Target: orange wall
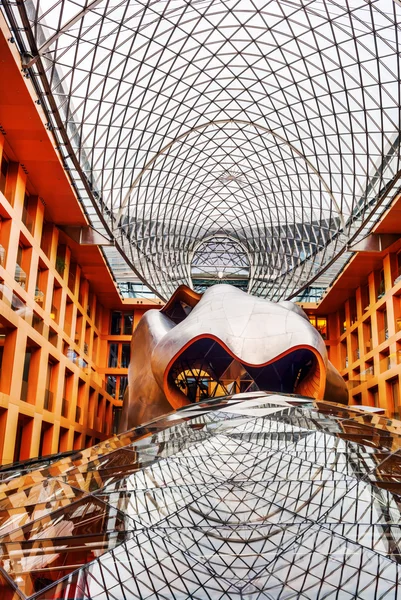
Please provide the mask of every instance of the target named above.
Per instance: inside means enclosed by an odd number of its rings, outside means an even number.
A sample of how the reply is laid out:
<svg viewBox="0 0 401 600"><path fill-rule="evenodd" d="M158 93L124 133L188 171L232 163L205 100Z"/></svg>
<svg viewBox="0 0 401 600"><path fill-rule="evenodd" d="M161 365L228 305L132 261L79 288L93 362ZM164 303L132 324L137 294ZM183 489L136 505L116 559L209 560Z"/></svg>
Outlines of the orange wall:
<svg viewBox="0 0 401 600"><path fill-rule="evenodd" d="M401 374L401 280L399 281L398 255L400 246L399 241L383 253L358 253L337 280L317 308L303 307L310 314L328 315L328 338L326 342L330 359L347 381L349 392L349 403L375 406L385 409L388 417L401 418L400 378ZM384 285L382 281L381 270L384 276ZM341 297L347 299L337 301ZM354 270L357 276L352 276Z"/></svg>
<svg viewBox="0 0 401 600"><path fill-rule="evenodd" d="M73 449L81 449L108 437L112 431L113 410L121 406L121 402L106 391L107 374L127 375L127 368L108 369L108 341L129 342L131 335L110 336L110 317L113 307L103 307L80 265L79 249L73 253L63 232L53 223L44 221L45 208L41 199L33 194L26 196L27 175L17 162L10 160L4 193L0 193L0 343L3 348L0 375L0 463L5 464L17 460ZM135 325L148 306L138 306L139 300L123 301L114 290L117 310L133 312ZM24 382L24 366L27 347L31 354L28 381ZM105 266L103 275L104 287L114 285ZM0 133L0 164L3 154L4 138Z"/></svg>

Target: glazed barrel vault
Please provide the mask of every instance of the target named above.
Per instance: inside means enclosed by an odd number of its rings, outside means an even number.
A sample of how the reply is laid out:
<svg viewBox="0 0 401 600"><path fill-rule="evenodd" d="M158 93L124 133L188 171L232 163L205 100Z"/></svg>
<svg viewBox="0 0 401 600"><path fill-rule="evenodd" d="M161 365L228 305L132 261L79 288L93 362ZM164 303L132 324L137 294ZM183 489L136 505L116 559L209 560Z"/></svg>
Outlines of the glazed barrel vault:
<svg viewBox="0 0 401 600"><path fill-rule="evenodd" d="M221 284L209 288L202 296L185 286L180 286L162 310L150 310L143 316L132 338L133 351L129 371L129 388L125 398L120 430L126 430L172 410L202 399L236 393L263 390L291 393L313 398L320 398L345 404L349 401L345 383L329 360L323 339L299 306L289 301L276 303L246 294L233 286Z"/></svg>

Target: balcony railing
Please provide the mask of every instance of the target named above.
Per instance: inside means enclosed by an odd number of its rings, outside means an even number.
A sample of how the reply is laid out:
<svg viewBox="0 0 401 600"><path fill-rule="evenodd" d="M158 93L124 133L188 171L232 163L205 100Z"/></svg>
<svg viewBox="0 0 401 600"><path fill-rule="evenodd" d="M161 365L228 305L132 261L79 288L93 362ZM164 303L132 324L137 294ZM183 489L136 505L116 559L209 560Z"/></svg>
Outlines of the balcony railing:
<svg viewBox="0 0 401 600"><path fill-rule="evenodd" d="M20 284L23 289L25 290L27 277L25 272L19 264L16 264L15 273L14 278L16 282Z"/></svg>
<svg viewBox="0 0 401 600"><path fill-rule="evenodd" d="M373 366L372 366L365 369L367 370L361 371L359 375L354 375L352 380L348 380L346 384L348 389L353 389L363 383L368 381L374 377L374 371Z"/></svg>
<svg viewBox="0 0 401 600"><path fill-rule="evenodd" d="M88 364L83 358L79 357L78 353L72 347L68 347L66 353L66 357L79 367L83 369L84 369L88 368Z"/></svg>
<svg viewBox="0 0 401 600"><path fill-rule="evenodd" d="M54 407L54 396L53 392L47 389L45 389L44 404L44 409L49 411L52 412Z"/></svg>
<svg viewBox="0 0 401 600"><path fill-rule="evenodd" d="M26 306L25 302L14 293L8 286L3 283L0 283L0 299L15 312L19 315L18 316L24 319L30 324L33 313L32 309Z"/></svg>
<svg viewBox="0 0 401 600"><path fill-rule="evenodd" d="M374 369L373 365L362 371L361 370L360 377L362 382L364 381L368 381L374 377Z"/></svg>
<svg viewBox="0 0 401 600"><path fill-rule="evenodd" d="M21 299L14 293L12 293L11 302L11 307L13 311L23 318L26 319L29 313L28 314L27 308L25 302Z"/></svg>
<svg viewBox="0 0 401 600"><path fill-rule="evenodd" d="M30 233L33 234L34 226L34 220L25 207L24 206L22 213L22 221Z"/></svg>
<svg viewBox="0 0 401 600"><path fill-rule="evenodd" d="M67 399L63 398L62 399L62 405L61 414L63 417L68 418L69 408L69 402Z"/></svg>

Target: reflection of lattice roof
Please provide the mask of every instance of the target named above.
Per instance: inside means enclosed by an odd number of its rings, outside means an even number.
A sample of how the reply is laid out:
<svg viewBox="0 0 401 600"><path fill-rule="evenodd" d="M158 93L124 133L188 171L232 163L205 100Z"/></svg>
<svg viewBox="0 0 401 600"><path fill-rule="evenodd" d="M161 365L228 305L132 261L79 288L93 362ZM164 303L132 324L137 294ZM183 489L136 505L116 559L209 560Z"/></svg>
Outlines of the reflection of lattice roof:
<svg viewBox="0 0 401 600"><path fill-rule="evenodd" d="M5 7L20 48L31 53L23 58L29 67L79 194L96 224L112 232L120 249L144 280L166 297L181 283L188 283L190 257L195 245L206 236L217 234L237 237L245 244L254 268L251 292L278 298L291 295L304 286L342 251L391 189L399 169L399 124L400 104L399 31L400 6L392 0L296 0L193 0L139 1L123 0L29 0L18 4L5 0ZM281 234L284 228L301 241L289 254ZM317 244L311 224L318 224L322 244Z"/></svg>
<svg viewBox="0 0 401 600"><path fill-rule="evenodd" d="M304 398L259 392L218 399L192 405L61 460L48 458L46 466L23 464L0 471L0 580L4 597L15 600L35 595L37 600L99 600L168 599L314 598L346 598L393 599L399 595L400 561L401 423L325 402L310 403Z"/></svg>

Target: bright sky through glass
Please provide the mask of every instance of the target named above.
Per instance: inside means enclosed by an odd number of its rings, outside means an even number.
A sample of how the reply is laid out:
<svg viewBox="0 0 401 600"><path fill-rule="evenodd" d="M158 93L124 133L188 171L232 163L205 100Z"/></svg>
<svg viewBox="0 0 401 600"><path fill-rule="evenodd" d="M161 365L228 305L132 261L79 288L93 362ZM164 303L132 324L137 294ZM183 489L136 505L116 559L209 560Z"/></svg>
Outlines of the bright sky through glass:
<svg viewBox="0 0 401 600"><path fill-rule="evenodd" d="M191 256L202 240L225 235L238 240L250 258L252 275L248 291L276 299L290 296L316 276L366 224L399 170L400 93L400 6L392 0L308 0L214 0L134 2L127 0L73 2L66 0L29 0L18 10L28 16L33 35L25 39L32 56L33 73L42 65L63 126L68 135L77 162L71 167L73 176L84 177L87 189L78 184L85 203L91 195L118 245L143 278L162 295L168 296L179 283L189 283Z"/></svg>

